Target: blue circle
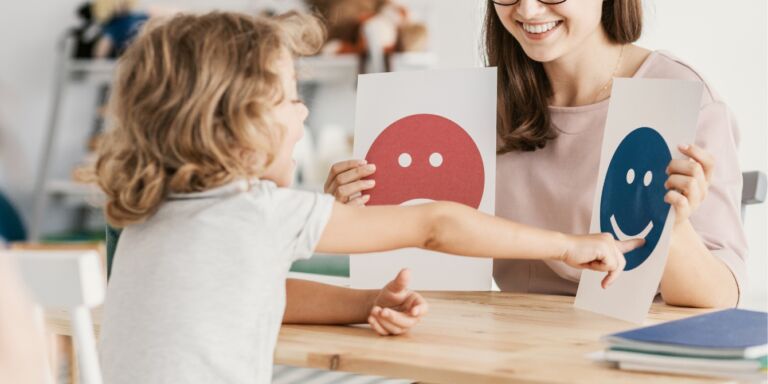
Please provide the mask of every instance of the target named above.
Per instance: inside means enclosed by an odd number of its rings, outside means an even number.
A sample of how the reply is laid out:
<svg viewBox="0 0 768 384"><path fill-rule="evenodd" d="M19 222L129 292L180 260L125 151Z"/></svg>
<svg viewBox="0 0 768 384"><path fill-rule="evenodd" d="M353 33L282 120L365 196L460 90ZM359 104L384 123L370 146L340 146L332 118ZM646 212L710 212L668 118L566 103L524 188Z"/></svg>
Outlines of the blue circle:
<svg viewBox="0 0 768 384"><path fill-rule="evenodd" d="M629 271L641 265L650 255L656 247L666 221L670 206L663 201L667 191L664 185L667 178L666 169L671 160L671 154L665 139L655 130L646 126L631 131L621 142L616 150L607 170L601 196L600 213L600 227L602 232L612 234L615 239L620 240L636 237L645 233L645 245L629 252L625 256L627 263L624 270Z"/></svg>

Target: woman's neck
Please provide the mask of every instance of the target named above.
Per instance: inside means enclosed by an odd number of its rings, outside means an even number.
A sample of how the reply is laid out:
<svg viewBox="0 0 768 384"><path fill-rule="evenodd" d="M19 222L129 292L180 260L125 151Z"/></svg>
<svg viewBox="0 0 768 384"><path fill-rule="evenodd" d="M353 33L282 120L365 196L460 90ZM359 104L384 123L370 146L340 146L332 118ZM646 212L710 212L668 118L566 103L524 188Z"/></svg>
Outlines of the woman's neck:
<svg viewBox="0 0 768 384"><path fill-rule="evenodd" d="M550 105L557 106L576 106L592 104L609 96L611 79L614 73L620 73L620 60L623 55L622 45L610 42L603 29L598 29L593 35L588 38L575 50L564 55L557 59L550 62L543 63L544 69L551 82L553 94L550 100Z"/></svg>

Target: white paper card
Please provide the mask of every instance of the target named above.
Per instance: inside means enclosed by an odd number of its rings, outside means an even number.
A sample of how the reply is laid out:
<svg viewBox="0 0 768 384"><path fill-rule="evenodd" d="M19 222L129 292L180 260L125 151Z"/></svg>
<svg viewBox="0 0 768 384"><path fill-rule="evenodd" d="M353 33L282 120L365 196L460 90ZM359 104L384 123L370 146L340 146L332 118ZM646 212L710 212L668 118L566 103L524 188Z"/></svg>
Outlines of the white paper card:
<svg viewBox="0 0 768 384"><path fill-rule="evenodd" d="M497 84L496 68L418 71L361 75L358 80L354 158L366 159L378 167L373 177L377 184L371 191L369 205L388 204L403 205L416 204L431 200L444 200L460 202L490 214L494 213L495 200L496 96ZM492 260L448 255L417 249L406 249L388 252L350 256L351 285L357 288L380 288L395 276L400 269L406 267L412 270L412 288L424 290L490 290L492 281Z"/></svg>
<svg viewBox="0 0 768 384"><path fill-rule="evenodd" d="M610 233L619 240L642 237L647 241L644 246L626 254L627 266L618 279L604 291L600 284L606 273L585 270L582 274L575 302L575 307L636 323L642 323L657 292L668 254L670 233L674 220L674 209L664 202L666 174L666 168L671 158L685 158L676 147L680 144L691 144L694 140L702 94L702 83L677 80L649 79L617 79L614 82L601 153L601 159L590 228L591 233Z"/></svg>

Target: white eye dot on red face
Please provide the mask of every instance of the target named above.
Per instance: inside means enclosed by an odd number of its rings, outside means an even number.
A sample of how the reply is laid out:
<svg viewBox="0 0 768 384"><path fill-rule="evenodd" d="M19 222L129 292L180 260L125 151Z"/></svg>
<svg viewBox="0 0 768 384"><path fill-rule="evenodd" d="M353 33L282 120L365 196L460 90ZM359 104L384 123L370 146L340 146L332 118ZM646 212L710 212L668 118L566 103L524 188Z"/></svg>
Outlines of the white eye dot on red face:
<svg viewBox="0 0 768 384"><path fill-rule="evenodd" d="M429 158L429 162L431 166L436 168L441 166L443 162L443 158L441 154L436 152L431 154Z"/></svg>
<svg viewBox="0 0 768 384"><path fill-rule="evenodd" d="M652 180L652 173L649 169L644 175L643 183L645 187L647 187L651 184Z"/></svg>
<svg viewBox="0 0 768 384"><path fill-rule="evenodd" d="M407 153L401 153L398 158L398 162L401 167L406 168L410 166L412 162L412 157Z"/></svg>
<svg viewBox="0 0 768 384"><path fill-rule="evenodd" d="M627 184L632 184L635 178L635 172L633 169L629 169L626 176L626 180Z"/></svg>

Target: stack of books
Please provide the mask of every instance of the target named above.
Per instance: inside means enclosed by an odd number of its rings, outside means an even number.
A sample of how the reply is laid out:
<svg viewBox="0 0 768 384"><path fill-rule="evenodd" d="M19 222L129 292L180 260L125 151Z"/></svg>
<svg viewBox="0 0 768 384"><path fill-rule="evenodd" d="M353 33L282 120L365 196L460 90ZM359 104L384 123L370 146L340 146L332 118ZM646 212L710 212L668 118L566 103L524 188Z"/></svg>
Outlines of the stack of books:
<svg viewBox="0 0 768 384"><path fill-rule="evenodd" d="M604 340L608 346L599 359L617 364L620 369L629 370L716 377L740 380L759 381L768 381L768 313L736 309L729 309L605 336Z"/></svg>

